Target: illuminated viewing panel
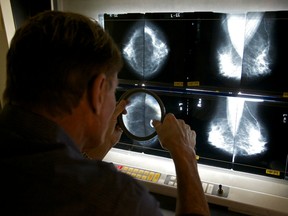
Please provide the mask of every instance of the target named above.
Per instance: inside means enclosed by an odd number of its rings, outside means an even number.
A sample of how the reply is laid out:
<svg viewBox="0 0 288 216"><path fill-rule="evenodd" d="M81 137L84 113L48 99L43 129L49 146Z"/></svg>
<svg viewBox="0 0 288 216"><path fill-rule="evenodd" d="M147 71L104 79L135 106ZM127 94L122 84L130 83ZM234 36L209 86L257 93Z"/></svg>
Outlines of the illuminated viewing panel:
<svg viewBox="0 0 288 216"><path fill-rule="evenodd" d="M286 30L288 23L288 12L282 11L280 12L254 12L235 14L205 12L183 13L157 13L104 15L104 23L106 31L112 36L121 49L125 63L124 67L119 76L120 80L131 80L135 82L161 86L171 86L190 87L216 91L253 93L279 95L288 92L288 68L285 57L288 49L288 34Z"/></svg>
<svg viewBox="0 0 288 216"><path fill-rule="evenodd" d="M288 137L287 139L288 123L287 115L288 113L288 104L283 102L272 102L255 99L191 94L156 92L164 104L167 112L173 112L177 118L183 119L197 132L197 141L196 152L199 157L199 163L231 169L259 174L279 178L285 178L285 172L287 176ZM162 148L159 143L157 137L147 141L136 141L130 139L124 134L120 142L115 148L121 148L129 150L162 156L169 157L169 153ZM117 94L118 99L122 93L121 89Z"/></svg>
<svg viewBox="0 0 288 216"><path fill-rule="evenodd" d="M288 34L286 30L288 25L288 11L277 11L273 12L253 12L234 14L206 12L180 13L110 14L104 14L104 28L113 38L120 48L124 61L124 66L119 75L119 87L117 93L118 100L127 89L140 87L152 90L158 95L165 105L166 113L174 113L177 117L185 120L197 133L197 144L196 151L199 156L199 163L228 169L267 176L280 179L288 179L288 122L288 62L285 55L288 50ZM123 134L117 148L166 157L170 157L169 153L160 146L157 136L147 141L136 141ZM134 110L133 106L129 106L129 112L135 113L133 119L139 120L138 116L142 116L146 126L144 128L150 128L151 119L145 120L146 113L138 115L141 111L141 107ZM142 126L124 117L126 125L132 125L133 129L141 131Z"/></svg>

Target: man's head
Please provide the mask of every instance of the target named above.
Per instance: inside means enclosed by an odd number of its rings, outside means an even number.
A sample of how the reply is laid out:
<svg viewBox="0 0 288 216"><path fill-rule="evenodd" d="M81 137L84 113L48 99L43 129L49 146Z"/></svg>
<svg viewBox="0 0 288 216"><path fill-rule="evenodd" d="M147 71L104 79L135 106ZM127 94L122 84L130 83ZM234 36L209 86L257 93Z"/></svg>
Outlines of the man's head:
<svg viewBox="0 0 288 216"><path fill-rule="evenodd" d="M4 97L5 103L16 104L51 119L64 128L81 149L90 149L103 143L110 119L115 107L115 90L118 84L117 75L122 66L121 53L111 38L97 22L79 14L49 11L41 13L32 18L17 30L12 40L7 56L7 82Z"/></svg>
<svg viewBox="0 0 288 216"><path fill-rule="evenodd" d="M79 14L49 11L40 14L32 18L16 31L15 35L12 40L7 56L7 78L6 89L4 93L4 101L7 103L13 103L43 109L52 115L71 113L72 109L78 105L85 91L90 88L93 81L100 73L104 73L108 77L115 75L120 69L122 65L121 55L118 49L108 34L104 32L97 22Z"/></svg>

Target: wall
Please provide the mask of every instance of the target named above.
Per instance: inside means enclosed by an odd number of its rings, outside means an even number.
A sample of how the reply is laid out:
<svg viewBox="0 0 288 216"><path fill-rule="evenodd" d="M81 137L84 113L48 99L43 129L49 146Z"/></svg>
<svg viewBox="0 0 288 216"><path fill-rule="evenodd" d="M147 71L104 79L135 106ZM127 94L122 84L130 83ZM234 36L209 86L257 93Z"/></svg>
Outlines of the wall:
<svg viewBox="0 0 288 216"><path fill-rule="evenodd" d="M0 101L1 101L4 88L5 88L6 72L6 54L11 40L15 32L15 25L19 27L28 17L33 16L39 12L46 10L51 10L51 2L54 0L40 0L42 1L34 0L0 0ZM14 5L13 10L15 14L13 17L11 5ZM15 17L15 22L13 21Z"/></svg>
<svg viewBox="0 0 288 216"><path fill-rule="evenodd" d="M260 11L277 10L288 10L288 0L156 0L109 0L81 0L83 1L75 0L58 0L58 10L71 11L81 13L97 19L99 14L106 13L118 13L141 12L186 12L203 11L226 12Z"/></svg>
<svg viewBox="0 0 288 216"><path fill-rule="evenodd" d="M0 6L0 108L1 110L2 99L2 95L5 87L6 75L6 54L8 49L8 45L6 33L2 16L1 4Z"/></svg>
<svg viewBox="0 0 288 216"><path fill-rule="evenodd" d="M0 0L0 52L0 101L2 101L2 97L5 86L6 78L6 54L8 50L9 44L13 36L15 31L15 27L11 8L10 1L11 0Z"/></svg>

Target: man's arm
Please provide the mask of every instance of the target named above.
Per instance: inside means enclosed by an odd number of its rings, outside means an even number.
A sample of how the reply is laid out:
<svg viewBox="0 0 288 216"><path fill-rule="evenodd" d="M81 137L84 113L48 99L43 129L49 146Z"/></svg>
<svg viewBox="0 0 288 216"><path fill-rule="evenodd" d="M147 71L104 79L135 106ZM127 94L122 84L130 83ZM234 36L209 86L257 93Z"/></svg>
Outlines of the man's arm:
<svg viewBox="0 0 288 216"><path fill-rule="evenodd" d="M196 144L196 135L195 131L191 130L189 125L185 124L184 120L177 120L173 114L167 114L164 119L163 123L154 120L153 124L157 132L159 139L161 143L162 147L168 150L174 162L176 171L177 179L177 193L178 195L177 200L176 215L210 215L208 204L205 197L199 175L198 173L196 156L194 148Z"/></svg>

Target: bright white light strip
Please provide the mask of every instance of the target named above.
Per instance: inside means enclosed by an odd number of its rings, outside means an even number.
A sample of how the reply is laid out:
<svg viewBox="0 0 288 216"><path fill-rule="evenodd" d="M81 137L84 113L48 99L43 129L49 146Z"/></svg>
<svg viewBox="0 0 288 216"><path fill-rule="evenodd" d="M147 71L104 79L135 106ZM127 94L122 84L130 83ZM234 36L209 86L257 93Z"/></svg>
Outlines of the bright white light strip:
<svg viewBox="0 0 288 216"><path fill-rule="evenodd" d="M257 102L264 102L264 99L258 98L254 98L240 97L242 98L246 101ZM238 95L244 95L240 92L238 92Z"/></svg>
<svg viewBox="0 0 288 216"><path fill-rule="evenodd" d="M245 32L245 28L246 18L245 14L228 14L227 17L227 25L229 36L234 48L235 48L238 54L242 59L243 57L244 44Z"/></svg>

